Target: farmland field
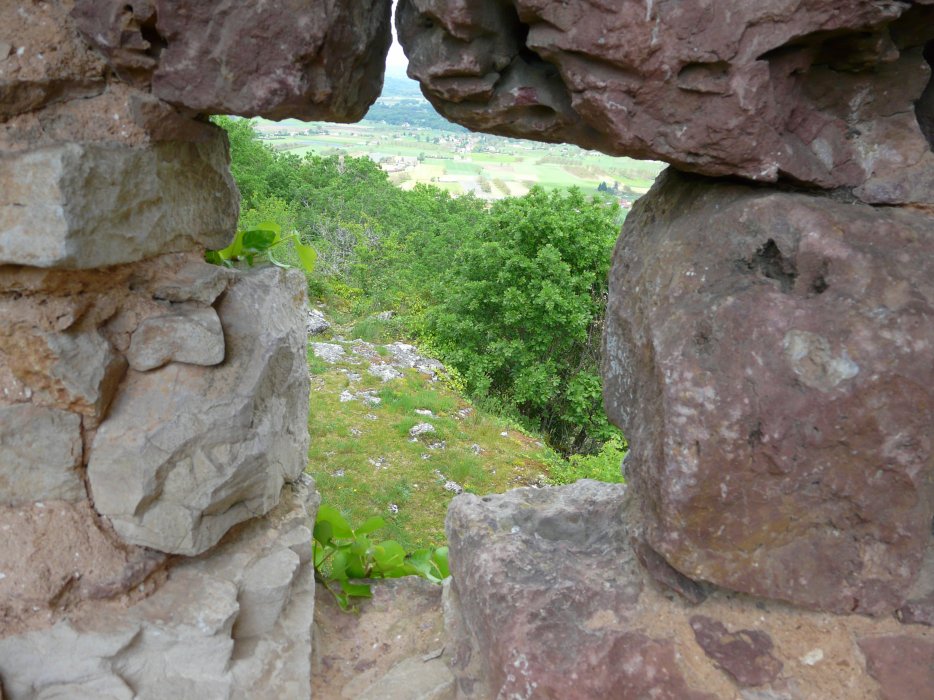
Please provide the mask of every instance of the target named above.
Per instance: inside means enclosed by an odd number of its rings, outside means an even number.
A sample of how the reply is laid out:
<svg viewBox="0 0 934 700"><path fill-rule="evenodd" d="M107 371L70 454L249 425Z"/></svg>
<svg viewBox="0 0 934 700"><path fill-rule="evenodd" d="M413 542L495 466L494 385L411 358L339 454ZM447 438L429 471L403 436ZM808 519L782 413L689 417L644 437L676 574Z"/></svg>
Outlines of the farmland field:
<svg viewBox="0 0 934 700"><path fill-rule="evenodd" d="M596 193L599 188L618 196L625 206L649 189L664 164L610 156L568 145L552 145L470 132L441 118L425 100L400 80L389 80L383 95L371 109L366 119L357 124L305 123L294 120L275 122L259 119L253 123L261 137L277 150L300 154L306 153L364 155L381 164L396 184L408 189L418 183L430 183L456 194L471 192L485 200L525 194L534 184L549 189L576 186L589 193Z"/></svg>

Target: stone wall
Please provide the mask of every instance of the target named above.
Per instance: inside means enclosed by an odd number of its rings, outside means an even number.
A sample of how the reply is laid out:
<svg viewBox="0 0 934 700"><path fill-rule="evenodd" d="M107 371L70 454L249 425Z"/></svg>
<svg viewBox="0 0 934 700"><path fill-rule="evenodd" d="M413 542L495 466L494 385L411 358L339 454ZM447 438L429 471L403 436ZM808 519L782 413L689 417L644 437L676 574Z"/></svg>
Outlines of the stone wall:
<svg viewBox="0 0 934 700"><path fill-rule="evenodd" d="M613 154L660 159L673 164L627 217L614 257L604 344L605 405L633 446L624 464L627 492L583 485L550 494L520 493L488 499L458 498L447 517L454 574L449 618L459 632L454 661L460 698L916 698L933 696L934 551L931 526L934 515L934 267L934 79L934 3L847 0L667 2L401 0L396 23L414 76L433 105L450 120L491 133L573 143Z"/></svg>
<svg viewBox="0 0 934 700"><path fill-rule="evenodd" d="M383 0L244 3L217 2L60 0L0 1L0 533L0 695L7 698L209 698L309 697L314 580L309 566L311 527L318 496L302 472L306 464L308 389L304 275L272 268L236 272L204 263L203 251L227 246L236 228L239 195L230 174L227 137L206 119L212 113L358 120L379 93L389 36L389 3Z"/></svg>
<svg viewBox="0 0 934 700"><path fill-rule="evenodd" d="M606 406L632 442L625 488L593 484L454 501L448 522L453 570L447 609L458 695L464 698L917 698L934 696L934 557L930 534L934 505L934 293L931 261L934 227L934 0L670 1L400 0L396 23L414 75L440 113L471 128L668 161L673 166L629 215L615 255L605 338ZM5 698L308 697L313 582L307 566L314 489L303 482L307 390L302 278L276 269L232 273L203 263L202 252L229 242L238 212L224 135L206 120L208 113L358 120L378 93L389 36L389 0L235 3L228 0L26 0L0 2L0 533L0 684Z"/></svg>

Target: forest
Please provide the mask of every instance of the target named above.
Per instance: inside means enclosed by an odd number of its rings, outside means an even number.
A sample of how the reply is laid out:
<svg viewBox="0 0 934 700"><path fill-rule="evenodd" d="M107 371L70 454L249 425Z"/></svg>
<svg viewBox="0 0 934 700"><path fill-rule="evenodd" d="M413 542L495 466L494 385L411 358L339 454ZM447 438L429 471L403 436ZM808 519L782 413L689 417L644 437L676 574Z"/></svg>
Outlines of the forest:
<svg viewBox="0 0 934 700"><path fill-rule="evenodd" d="M388 340L388 336L406 337L443 361L452 370L462 391L480 406L514 420L543 439L563 456L597 454L608 442L618 450L624 439L608 422L603 409L599 371L601 335L611 253L624 214L613 197L586 196L578 189L546 191L535 186L527 195L488 202L469 194L455 197L441 189L421 183L406 191L394 185L376 163L366 158L276 152L259 140L249 120L220 117L214 120L227 131L231 144L232 170L242 195L240 228L245 231L271 221L318 253L314 273L309 276L309 296L325 301L329 309L356 320L355 331L366 340ZM376 321L374 314L393 311L391 321Z"/></svg>

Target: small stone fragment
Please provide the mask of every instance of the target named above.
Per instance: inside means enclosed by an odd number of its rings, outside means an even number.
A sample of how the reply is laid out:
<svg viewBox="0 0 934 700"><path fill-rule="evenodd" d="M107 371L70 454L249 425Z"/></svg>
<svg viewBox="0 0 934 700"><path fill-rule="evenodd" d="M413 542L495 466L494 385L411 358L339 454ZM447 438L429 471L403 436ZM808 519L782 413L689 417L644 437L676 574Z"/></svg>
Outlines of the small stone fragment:
<svg viewBox="0 0 934 700"><path fill-rule="evenodd" d="M307 331L311 335L323 333L331 327L331 324L327 320L322 312L315 308L310 308L308 311L308 318L306 324Z"/></svg>
<svg viewBox="0 0 934 700"><path fill-rule="evenodd" d="M213 366L223 361L225 354L224 332L216 312L212 307L188 306L179 306L169 309L165 315L146 318L133 333L126 356L131 368L140 371L148 371L172 362L177 362L205 366Z"/></svg>
<svg viewBox="0 0 934 700"><path fill-rule="evenodd" d="M431 433L435 432L435 428L432 424L428 423L420 423L410 428L409 433L410 437L416 438L424 434Z"/></svg>
<svg viewBox="0 0 934 700"><path fill-rule="evenodd" d="M761 686L773 681L782 670L784 664L772 655L773 643L768 634L759 630L739 630L731 633L722 623L702 615L695 615L690 618L690 624L697 642L715 663L734 678L742 686Z"/></svg>

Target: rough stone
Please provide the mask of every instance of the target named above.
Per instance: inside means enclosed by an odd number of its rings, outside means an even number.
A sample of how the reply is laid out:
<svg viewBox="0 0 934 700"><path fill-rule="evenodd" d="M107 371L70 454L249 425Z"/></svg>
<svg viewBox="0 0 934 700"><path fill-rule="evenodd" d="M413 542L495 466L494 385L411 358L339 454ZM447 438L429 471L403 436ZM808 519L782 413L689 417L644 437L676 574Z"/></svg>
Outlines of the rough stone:
<svg viewBox="0 0 934 700"><path fill-rule="evenodd" d="M934 641L903 636L882 636L859 640L859 647L866 657L869 673L880 683L880 700L911 700L917 698L934 697Z"/></svg>
<svg viewBox="0 0 934 700"><path fill-rule="evenodd" d="M200 253L195 255L189 254L178 254L161 256L132 282L135 287L142 287L156 299L175 303L194 302L205 305L212 305L227 288L236 274L230 270L221 266L205 263Z"/></svg>
<svg viewBox="0 0 934 700"><path fill-rule="evenodd" d="M934 154L919 123L929 118L929 103L919 100L932 74L921 50L934 36L934 8L928 3L868 3L861 0L816 0L804 4L775 0L751 3L655 2L597 3L581 0L556 3L540 0L465 3L458 0L401 0L397 14L397 30L409 60L409 76L419 80L426 96L443 116L475 130L552 142L568 142L612 154L664 160L686 170L714 176L733 175L770 182L782 179L824 187L855 187L864 201L932 203Z"/></svg>
<svg viewBox="0 0 934 700"><path fill-rule="evenodd" d="M142 322L133 333L126 356L131 368L138 371L146 371L160 367L170 362L178 362L206 366L216 365L224 360L225 353L224 334L216 311L210 307L183 304L171 306L165 315L149 317Z"/></svg>
<svg viewBox="0 0 934 700"><path fill-rule="evenodd" d="M389 364L381 363L373 363L375 364L370 364L367 370L369 374L380 379L383 383L403 377L402 373Z"/></svg>
<svg viewBox="0 0 934 700"><path fill-rule="evenodd" d="M168 580L149 597L133 604L99 603L78 608L51 627L0 638L0 674L8 700L32 698L137 698L141 700L164 700L195 697L243 699L264 697L309 698L311 642L314 605L314 580L311 566L310 528L317 502L305 486L286 487L279 506L266 516L246 523L231 532L214 552L192 560L183 561L168 571ZM275 565L275 585L269 586L270 578L256 574L271 562L287 562L287 566Z"/></svg>
<svg viewBox="0 0 934 700"><path fill-rule="evenodd" d="M84 485L78 470L82 457L81 420L78 414L24 404L0 407L0 504L6 505L48 500L78 501L86 496Z"/></svg>
<svg viewBox="0 0 934 700"><path fill-rule="evenodd" d="M633 446L625 465L638 521L647 543L682 574L735 590L835 612L892 613L902 602L920 567L934 512L934 488L929 477L934 457L930 426L934 420L934 373L929 357L934 344L934 242L932 218L924 212L848 204L825 198L716 183L667 171L627 218L611 271L604 358L605 402L610 418L623 429Z"/></svg>
<svg viewBox="0 0 934 700"><path fill-rule="evenodd" d="M931 631L926 627L901 625L896 619L806 611L778 602L752 598L714 588L698 605L647 583L649 574L640 568L630 545L639 529L630 520L623 486L584 481L565 487L520 490L482 498L466 494L452 500L447 523L453 577L445 593L445 656L455 675L455 697L459 700L487 700L491 698L610 698L620 700L707 698L721 700L806 700L815 699L878 700L882 676L899 668L881 658L873 660L866 639L903 638L897 648L917 647L905 657L910 666L900 700L926 697Z"/></svg>
<svg viewBox="0 0 934 700"><path fill-rule="evenodd" d="M37 404L77 412L96 420L105 413L126 367L126 362L97 330L76 330L46 332L41 329L18 323L6 324L3 320L0 325L5 332L0 334L0 349L4 353L3 362L11 373L23 386L25 394Z"/></svg>
<svg viewBox="0 0 934 700"><path fill-rule="evenodd" d="M121 0L77 0L73 14L84 36L99 49L122 80L150 89L160 100L201 113L338 121L358 121L381 92L384 60L391 41L389 0L315 0L277 0L260 4L232 4L223 0L149 0L128 5Z"/></svg>
<svg viewBox="0 0 934 700"><path fill-rule="evenodd" d="M215 544L231 526L266 512L275 505L284 481L294 481L304 470L308 442L307 421L309 382L305 357L305 281L299 272L268 268L242 273L217 306L226 339L227 357L222 365L210 368L175 363L147 373L130 371L108 417L96 432L88 465L89 482L97 510L110 519L118 533L128 542L171 553L197 555Z"/></svg>
<svg viewBox="0 0 934 700"><path fill-rule="evenodd" d="M760 630L739 630L731 633L721 622L702 615L695 615L690 620L690 624L698 643L704 651L717 665L728 673L742 686L761 686L773 681L781 671L783 664L772 653L774 646L770 636Z"/></svg>
<svg viewBox="0 0 934 700"><path fill-rule="evenodd" d="M44 623L70 610L81 601L110 598L124 593L140 585L154 569L161 565L163 556L138 548L125 546L98 524L96 516L87 501L76 503L49 500L17 507L0 506L0 535L4 544L0 549L0 637ZM0 677L7 678L2 669L5 654L0 651Z"/></svg>
<svg viewBox="0 0 934 700"><path fill-rule="evenodd" d="M57 3L26 3L4 2L0 7L0 103L0 122L14 115L34 110L62 100L84 98L100 93L105 87L104 75L105 65L79 38L72 22L62 15Z"/></svg>
<svg viewBox="0 0 934 700"><path fill-rule="evenodd" d="M653 691L655 697L687 700L714 697L694 690L686 684L670 641L654 639L638 630L609 629L600 621L623 613L637 602L643 587L634 555L628 548L625 524L620 512L624 488L584 480L564 489L520 489L498 496L459 495L451 502L446 523L454 584L465 623L474 638L473 651L481 655L488 694L477 692L476 697L587 697L640 698ZM494 571L510 572L494 578Z"/></svg>
<svg viewBox="0 0 934 700"><path fill-rule="evenodd" d="M0 154L0 263L46 267L93 268L135 261L161 253L201 248L223 248L229 241L236 225L238 195L229 170L226 137L217 129L211 141L193 143L165 142L141 149L70 143L19 153Z"/></svg>
<svg viewBox="0 0 934 700"><path fill-rule="evenodd" d="M329 343L312 343L311 347L314 355L328 363L333 364L341 361L345 358L346 354L344 349L341 345Z"/></svg>
<svg viewBox="0 0 934 700"><path fill-rule="evenodd" d="M442 616L441 587L415 576L372 582L373 598L362 603L357 614L349 615L338 607L331 594L322 587L316 588L315 639L312 667L312 697L332 700L447 700L453 688L453 678L445 663L446 657L443 652L445 641Z"/></svg>
<svg viewBox="0 0 934 700"><path fill-rule="evenodd" d="M306 327L309 334L319 334L328 330L331 326L324 315L320 310L311 307L308 312L308 317Z"/></svg>

